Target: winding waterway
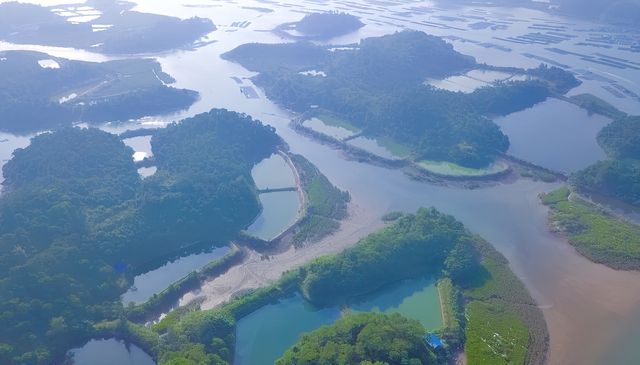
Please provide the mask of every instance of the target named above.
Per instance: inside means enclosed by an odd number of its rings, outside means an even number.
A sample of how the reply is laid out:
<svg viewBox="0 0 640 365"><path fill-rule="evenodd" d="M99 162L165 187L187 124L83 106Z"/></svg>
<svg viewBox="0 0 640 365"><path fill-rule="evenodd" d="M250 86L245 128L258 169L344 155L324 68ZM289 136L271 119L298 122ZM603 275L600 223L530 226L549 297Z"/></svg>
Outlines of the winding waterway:
<svg viewBox="0 0 640 365"><path fill-rule="evenodd" d="M509 259L512 269L523 281L543 310L551 336L550 364L599 364L624 365L638 362L637 344L640 340L640 273L616 271L590 262L581 256L562 238L551 233L547 226L547 210L539 203L538 194L554 189L558 185L524 180L473 190L429 185L411 180L401 172L347 160L337 151L298 135L287 126L291 116L267 100L262 91L257 89L260 99L246 99L231 77L252 77L252 73L219 57L223 53L247 42L280 42L280 38L261 30L271 29L278 24L299 19L301 15L294 11L299 4L287 8L275 6L275 13L265 14L245 10L231 3L221 3L214 7L184 7L177 3L139 0L139 10L188 17L196 15L210 17L221 29L210 36L218 42L194 51L179 51L159 57L164 70L176 78L176 86L198 90L202 98L189 110L174 116L147 119L145 123L164 123L219 107L246 113L274 126L291 147L292 152L302 154L319 168L333 183L351 193L353 216L333 238L334 242L324 241L321 245L276 255L268 262L261 262L260 257L251 257L247 263L206 284L202 290L209 307L234 291L265 284L276 279L283 270L301 264L312 257L344 248L380 225L378 217L392 210L411 212L422 206L433 206L458 218L472 231L483 236ZM539 62L523 56L520 52L529 51L602 74L610 74L623 85L637 88L639 77L637 72L611 69L587 63L569 55L558 56L538 45L514 45L511 53L481 47L474 43L453 40L456 49L473 54L479 61L509 66L536 66ZM492 39L491 30L468 32L437 28L393 20L396 25L385 24L375 15L378 25L371 23L355 34L340 38L341 43L348 44L364 37L385 34L408 26L439 35L451 35ZM628 98L619 100L603 91L598 81L587 80L576 92L593 91L627 112L640 113L639 104ZM492 16L504 11L506 17L532 17L558 19L539 12L517 9L485 8L483 15ZM580 168L568 154L558 154L556 158L559 168ZM65 49L51 50L67 57L88 58L94 55ZM230 28L231 22L250 20L252 25L242 29ZM568 127L554 131L567 140L575 131ZM512 32L526 32L526 24L514 21ZM22 146L26 144L22 138L12 138L6 146ZM337 3L330 1L324 5L314 4L317 9L334 7ZM457 14L457 10L437 8L444 14ZM117 128L126 129L143 125L135 123ZM375 14L384 14L384 9L373 7ZM623 52L611 51L613 55L628 57ZM600 153L587 147L588 153ZM580 24L585 29L595 25ZM12 45L0 44L2 50ZM250 0L246 4L261 4ZM243 80L250 87L252 82Z"/></svg>

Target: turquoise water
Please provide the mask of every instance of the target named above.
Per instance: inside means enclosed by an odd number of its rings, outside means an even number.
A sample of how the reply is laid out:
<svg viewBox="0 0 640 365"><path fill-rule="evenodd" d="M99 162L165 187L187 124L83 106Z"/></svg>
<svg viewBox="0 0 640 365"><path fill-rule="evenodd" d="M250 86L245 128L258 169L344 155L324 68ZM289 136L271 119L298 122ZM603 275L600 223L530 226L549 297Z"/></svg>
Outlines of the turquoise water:
<svg viewBox="0 0 640 365"><path fill-rule="evenodd" d="M362 297L356 302L349 307L354 311L359 312L382 312L387 314L398 313L408 318L419 321L427 330L435 330L441 328L443 324L440 301L435 280L424 278L422 279L408 280L388 286L374 293Z"/></svg>
<svg viewBox="0 0 640 365"><path fill-rule="evenodd" d="M152 358L137 346L133 345L127 345L123 342L115 339L107 339L105 340L91 340L81 348L70 350L69 352L73 357L73 365L156 365Z"/></svg>
<svg viewBox="0 0 640 365"><path fill-rule="evenodd" d="M295 344L302 334L314 330L323 325L330 324L340 317L340 311L336 308L318 310L309 305L300 295L295 297L282 300L278 303L265 306L253 313L240 320L237 325L235 357L234 365L271 365L290 347Z"/></svg>
<svg viewBox="0 0 640 365"><path fill-rule="evenodd" d="M303 333L310 332L324 325L332 323L340 317L340 310L336 307L319 310L314 308L304 300L300 295L291 298L285 299L276 304L270 304L245 317L238 322L236 337L235 365L271 365L288 349L295 344ZM417 320L423 324L427 330L439 329L442 325L442 319L439 298L433 279L415 279L400 282L383 288L371 294L359 298L349 307L356 312L370 312L399 313L409 318Z"/></svg>

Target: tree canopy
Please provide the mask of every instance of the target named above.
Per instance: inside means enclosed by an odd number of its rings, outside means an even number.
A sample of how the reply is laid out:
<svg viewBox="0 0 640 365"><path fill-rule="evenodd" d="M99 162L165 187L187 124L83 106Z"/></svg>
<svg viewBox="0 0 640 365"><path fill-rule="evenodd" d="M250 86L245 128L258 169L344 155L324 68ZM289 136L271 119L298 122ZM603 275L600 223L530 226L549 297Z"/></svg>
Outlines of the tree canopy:
<svg viewBox="0 0 640 365"><path fill-rule="evenodd" d="M162 72L161 66L157 61L148 59L130 59L99 63L85 62L53 57L42 53L22 51L0 51L0 113L4 117L0 121L0 130L16 133L23 133L67 127L76 122L100 123L115 121L125 121L151 115L175 112L187 108L197 99L198 93L191 90L173 88L166 85L175 81L167 74ZM40 61L54 62L58 68L45 68L40 65Z"/></svg>
<svg viewBox="0 0 640 365"><path fill-rule="evenodd" d="M623 117L614 121L602 129L598 136L598 141L611 159L598 162L574 174L571 178L571 182L580 193L595 194L616 199L632 205L640 206L640 117Z"/></svg>
<svg viewBox="0 0 640 365"><path fill-rule="evenodd" d="M0 201L0 269L5 274L0 282L0 316L3 324L0 329L0 363L23 364L50 363L71 347L79 345L94 333L95 322L117 319L123 309L119 297L129 287L137 267L169 255L192 244L205 241L222 243L234 237L254 220L260 210L256 189L250 174L254 164L273 153L281 142L273 130L246 116L224 110L213 110L156 132L152 140L158 173L142 181L132 158L133 151L116 136L96 129L67 128L35 137L29 147L17 151L4 168L4 192ZM192 338L199 336L199 329L190 326L177 334Z"/></svg>
<svg viewBox="0 0 640 365"><path fill-rule="evenodd" d="M437 364L435 357L427 347L422 338L425 332L424 328L416 321L407 319L398 314L387 315L376 313L364 313L345 316L329 326L325 326L313 332L306 334L277 361L276 365L319 365L330 364L343 365L354 364L423 365Z"/></svg>
<svg viewBox="0 0 640 365"><path fill-rule="evenodd" d="M298 112L306 112L318 108L330 111L373 137L389 137L410 147L420 159L451 161L465 166L484 167L509 148L509 140L488 116L503 115L527 108L546 99L553 92L565 92L577 84L577 79L560 69L546 66L531 70L519 70L530 78L525 81L505 82L492 87L481 88L470 94L457 93L430 87L424 83L429 78L444 78L481 66L471 57L456 52L451 45L439 38L415 31L406 31L375 38L368 38L350 47L333 49L304 42L289 44L245 44L222 56L259 73L254 81L263 88L270 99ZM306 72L311 70L324 73L314 77Z"/></svg>

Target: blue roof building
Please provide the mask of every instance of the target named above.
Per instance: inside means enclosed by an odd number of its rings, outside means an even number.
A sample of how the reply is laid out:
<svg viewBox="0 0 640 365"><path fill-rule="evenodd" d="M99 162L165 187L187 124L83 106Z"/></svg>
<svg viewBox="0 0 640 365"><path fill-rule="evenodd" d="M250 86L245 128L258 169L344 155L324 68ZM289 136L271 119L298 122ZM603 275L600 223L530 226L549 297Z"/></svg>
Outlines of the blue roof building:
<svg viewBox="0 0 640 365"><path fill-rule="evenodd" d="M443 348L444 344L442 340L441 340L439 336L433 333L428 333L424 336L424 340L431 348L436 349Z"/></svg>

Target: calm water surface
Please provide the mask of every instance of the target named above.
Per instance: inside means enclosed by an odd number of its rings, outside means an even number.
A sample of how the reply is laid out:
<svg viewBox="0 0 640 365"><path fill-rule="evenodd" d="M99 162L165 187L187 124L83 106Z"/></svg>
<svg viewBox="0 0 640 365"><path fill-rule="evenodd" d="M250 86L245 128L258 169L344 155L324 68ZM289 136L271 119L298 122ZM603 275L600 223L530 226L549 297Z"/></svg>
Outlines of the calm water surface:
<svg viewBox="0 0 640 365"><path fill-rule="evenodd" d="M334 126L326 124L319 118L312 118L302 123L307 127L324 134L340 140L350 137L354 135L359 132L354 131L338 126Z"/></svg>
<svg viewBox="0 0 640 365"><path fill-rule="evenodd" d="M393 284L374 293L362 297L349 307L356 312L380 312L388 314L395 313L399 313L405 317L419 321L424 326L426 330L436 330L442 327L443 323L439 296L435 281L432 279L425 278L421 279L408 280L398 283Z"/></svg>
<svg viewBox="0 0 640 365"><path fill-rule="evenodd" d="M260 194L259 198L262 205L263 209L260 215L256 220L246 231L251 235L266 240L271 240L277 236L294 223L298 214L300 207L300 202L298 193L294 191L287 191L285 192L277 192Z"/></svg>
<svg viewBox="0 0 640 365"><path fill-rule="evenodd" d="M514 156L550 169L567 173L571 173L586 167L599 160L606 159L606 154L598 144L596 140L598 132L612 120L598 115L590 115L585 111L572 104L556 99L550 99L529 109L495 120L512 143L508 152Z"/></svg>
<svg viewBox="0 0 640 365"><path fill-rule="evenodd" d="M230 251L229 247L220 247L207 252L189 255L164 264L163 266L135 277L133 287L128 290L122 297L122 302L126 304L131 302L138 304L145 302L155 294L160 293L170 285L186 276L190 273L200 269L209 263L220 258Z"/></svg>
<svg viewBox="0 0 640 365"><path fill-rule="evenodd" d="M138 347L134 345L125 345L125 343L114 339L107 339L105 340L91 340L81 348L70 350L70 353L73 354L73 365L156 365L152 358Z"/></svg>
<svg viewBox="0 0 640 365"><path fill-rule="evenodd" d="M238 322L236 344L235 365L271 365L306 332L312 331L323 325L332 323L340 317L340 310L336 307L318 310L305 301L301 296L297 296L282 300L278 303L265 306ZM431 330L440 328L442 324L441 312L438 294L433 279L414 279L400 282L383 288L371 294L360 298L349 307L356 312L370 312L399 313L409 318L420 321L426 328Z"/></svg>
<svg viewBox="0 0 640 365"><path fill-rule="evenodd" d="M273 155L257 164L252 170L251 174L258 189L281 188L294 187L296 184L294 175L292 169L284 159L283 157L277 154L273 154Z"/></svg>
<svg viewBox="0 0 640 365"><path fill-rule="evenodd" d="M127 146L131 147L134 151L133 157L134 161L141 161L145 159L153 156L152 148L151 143L151 136L139 136L122 140Z"/></svg>
<svg viewBox="0 0 640 365"><path fill-rule="evenodd" d="M247 229L247 233L265 240L270 240L274 238L294 223L301 207L301 203L297 191L287 191L283 192L275 192L260 194L259 198L263 209L259 216L251 226ZM295 187L296 184L294 175L291 168L281 155L275 154L270 157L262 161L252 169L252 176L256 184L259 189Z"/></svg>
<svg viewBox="0 0 640 365"><path fill-rule="evenodd" d="M265 306L237 322L237 327L235 357L234 365L272 365L290 347L295 344L302 334L314 330L323 325L330 324L340 317L340 312L338 308L332 308L319 310L314 308L299 295L294 297L282 300L278 303Z"/></svg>
<svg viewBox="0 0 640 365"><path fill-rule="evenodd" d="M349 144L360 148L375 155L385 158L390 159L397 159L401 158L384 146L380 144L377 140L367 137L361 136L347 142Z"/></svg>

